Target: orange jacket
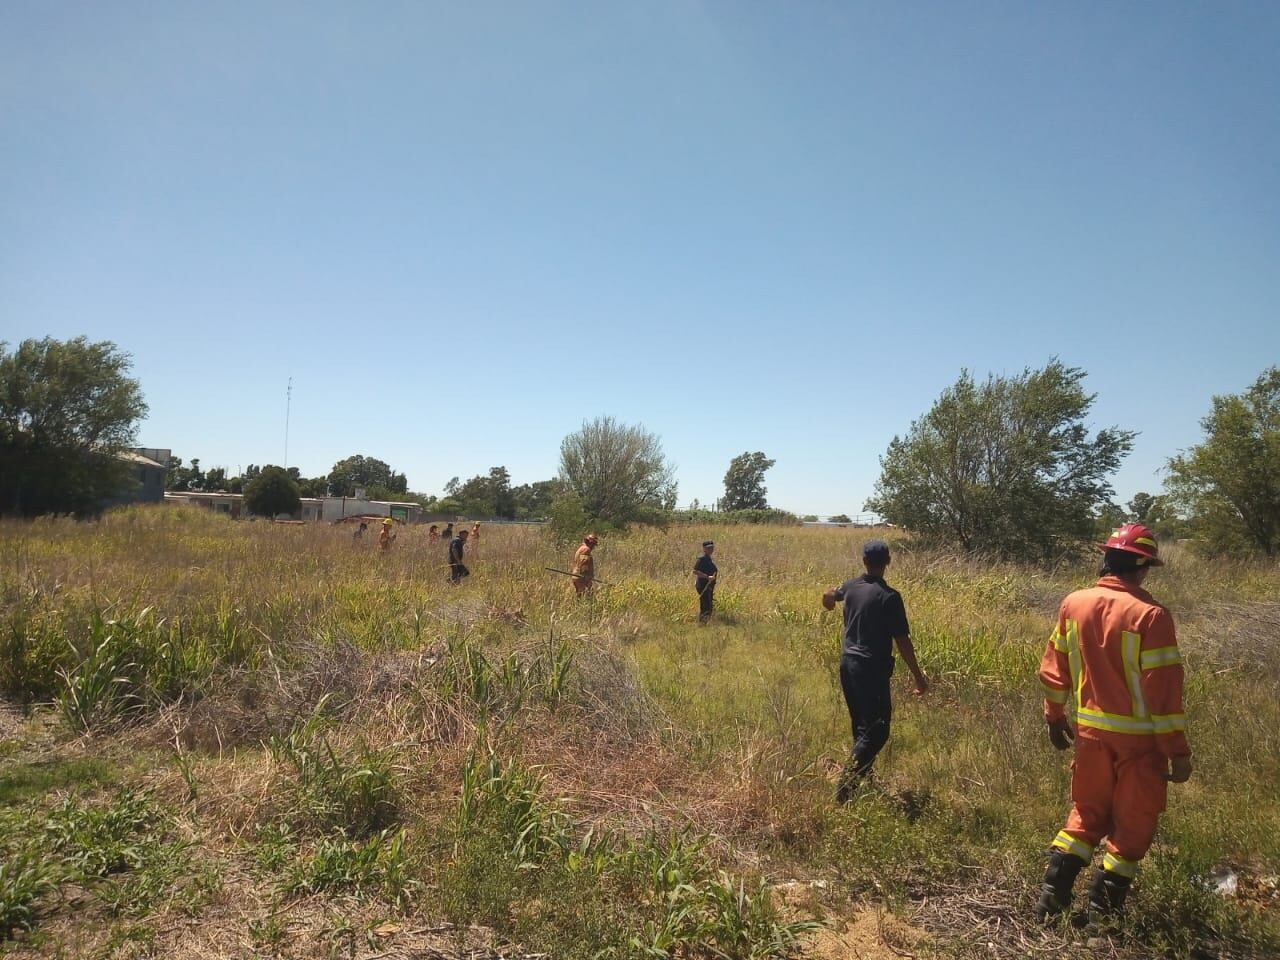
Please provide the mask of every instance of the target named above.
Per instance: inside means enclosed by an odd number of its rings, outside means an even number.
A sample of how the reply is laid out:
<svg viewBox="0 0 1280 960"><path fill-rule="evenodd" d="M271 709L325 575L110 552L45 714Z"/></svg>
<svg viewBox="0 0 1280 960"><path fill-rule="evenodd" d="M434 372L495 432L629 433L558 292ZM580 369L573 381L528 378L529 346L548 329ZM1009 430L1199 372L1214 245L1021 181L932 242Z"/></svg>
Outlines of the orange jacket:
<svg viewBox="0 0 1280 960"><path fill-rule="evenodd" d="M589 580L594 578L594 561L591 547L586 544L581 544L576 550L571 572L575 579Z"/></svg>
<svg viewBox="0 0 1280 960"><path fill-rule="evenodd" d="M1175 636L1172 616L1145 591L1113 576L1103 576L1094 587L1072 593L1062 602L1056 627L1042 659L1039 676L1045 691L1045 714L1048 721L1063 717L1067 701L1074 696L1077 726L1106 740L1110 735L1150 738L1154 748L1166 757L1189 756L1182 699L1184 671Z"/></svg>

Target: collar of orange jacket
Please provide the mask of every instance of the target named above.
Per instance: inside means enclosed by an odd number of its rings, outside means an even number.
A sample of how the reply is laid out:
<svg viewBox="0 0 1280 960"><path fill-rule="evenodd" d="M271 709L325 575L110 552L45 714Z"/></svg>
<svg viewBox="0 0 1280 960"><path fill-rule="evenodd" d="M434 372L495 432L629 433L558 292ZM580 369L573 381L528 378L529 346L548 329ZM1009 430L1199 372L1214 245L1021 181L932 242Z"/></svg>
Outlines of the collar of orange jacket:
<svg viewBox="0 0 1280 960"><path fill-rule="evenodd" d="M1142 588L1132 584L1115 575L1107 575L1100 578L1097 583L1098 587L1117 590L1128 593L1150 603L1154 603L1153 597Z"/></svg>

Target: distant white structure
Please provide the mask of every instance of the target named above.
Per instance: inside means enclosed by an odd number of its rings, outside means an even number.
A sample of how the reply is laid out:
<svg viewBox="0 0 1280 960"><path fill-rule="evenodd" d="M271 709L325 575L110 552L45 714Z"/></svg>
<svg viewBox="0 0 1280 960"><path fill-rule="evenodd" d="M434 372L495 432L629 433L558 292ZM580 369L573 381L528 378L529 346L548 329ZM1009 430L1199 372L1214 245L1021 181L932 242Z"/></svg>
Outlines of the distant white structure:
<svg viewBox="0 0 1280 960"><path fill-rule="evenodd" d="M244 503L244 495L220 492L192 491L172 491L164 493L164 503L171 505L197 506L238 519L252 515ZM284 518L314 522L318 521L322 518L323 502L320 498L300 498L300 510L291 516L281 514L279 518Z"/></svg>
<svg viewBox="0 0 1280 960"><path fill-rule="evenodd" d="M422 508L418 503L410 502L382 501L370 500L363 497L324 497L322 519L326 522L336 522L348 517L369 516L389 517L406 523L419 522L422 515ZM364 489L357 489L357 494L362 494Z"/></svg>
<svg viewBox="0 0 1280 960"><path fill-rule="evenodd" d="M388 517L406 523L421 522L424 518L421 506L413 502L380 501L351 497L334 497L314 498L302 497L299 511L289 518L309 522L338 522L347 518L370 517ZM198 506L236 518L248 517L250 513L244 503L244 494L197 491L171 491L164 494L164 501L169 504Z"/></svg>

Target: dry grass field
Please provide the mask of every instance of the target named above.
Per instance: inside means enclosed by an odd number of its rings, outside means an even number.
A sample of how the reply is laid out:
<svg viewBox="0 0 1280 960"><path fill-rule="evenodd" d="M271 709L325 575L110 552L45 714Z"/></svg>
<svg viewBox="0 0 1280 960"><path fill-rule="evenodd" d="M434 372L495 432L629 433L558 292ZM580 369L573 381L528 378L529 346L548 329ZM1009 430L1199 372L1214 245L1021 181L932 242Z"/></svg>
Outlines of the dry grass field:
<svg viewBox="0 0 1280 960"><path fill-rule="evenodd" d="M0 524L0 952L19 957L723 957L1060 956L1072 943L1092 956L1280 956L1280 570L1275 565L1211 563L1177 548L1147 585L1176 615L1187 665L1194 780L1173 790L1159 839L1140 876L1125 928L1110 938L1036 927L1027 920L1047 845L1067 810L1068 761L1045 741L1035 669L1061 595L1092 580L1091 559L1050 571L955 559L897 542L889 580L903 592L932 693L916 702L899 679L893 740L879 762L881 785L839 808L833 784L849 744L837 679L839 615L820 610L819 593L853 573L864 531L767 527L672 528L601 541L596 572L610 585L583 602L547 566L565 567L569 553L536 528L488 527L467 558L474 575L457 589L445 583L444 547L407 528L387 556L341 529L232 522L204 513L162 508L125 510L90 525L61 520ZM699 629L689 571L703 537L715 536L722 574L716 623Z"/></svg>

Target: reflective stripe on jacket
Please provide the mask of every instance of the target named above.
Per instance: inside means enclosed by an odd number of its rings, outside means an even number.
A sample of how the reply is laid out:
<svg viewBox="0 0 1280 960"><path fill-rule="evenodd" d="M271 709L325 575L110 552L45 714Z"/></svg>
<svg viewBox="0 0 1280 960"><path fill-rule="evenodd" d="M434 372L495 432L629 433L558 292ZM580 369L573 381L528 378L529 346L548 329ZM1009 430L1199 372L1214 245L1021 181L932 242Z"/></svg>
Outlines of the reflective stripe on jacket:
<svg viewBox="0 0 1280 960"><path fill-rule="evenodd" d="M1045 691L1045 714L1049 721L1064 716L1067 700L1074 700L1077 724L1080 728L1111 734L1154 737L1155 747L1167 757L1191 755L1186 739L1182 695L1184 674L1170 613L1143 590L1112 576L1105 576L1094 587L1072 593L1062 602L1057 623L1042 659L1039 676Z"/></svg>

